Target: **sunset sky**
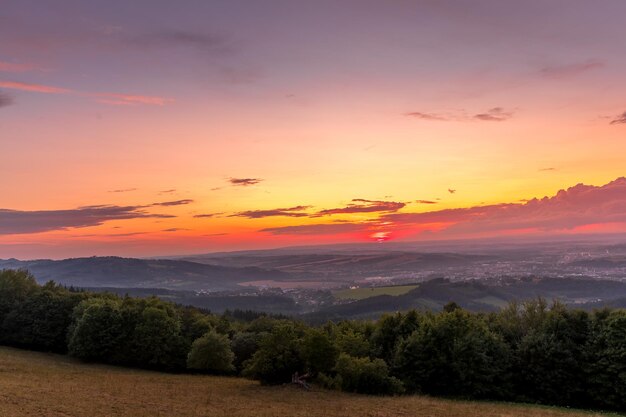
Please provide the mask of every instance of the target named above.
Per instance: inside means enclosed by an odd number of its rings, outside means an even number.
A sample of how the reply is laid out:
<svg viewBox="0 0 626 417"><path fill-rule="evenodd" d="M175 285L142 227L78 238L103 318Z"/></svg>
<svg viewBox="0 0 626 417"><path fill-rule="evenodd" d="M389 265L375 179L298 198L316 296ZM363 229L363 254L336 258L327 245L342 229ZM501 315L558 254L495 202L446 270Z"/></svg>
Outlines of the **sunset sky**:
<svg viewBox="0 0 626 417"><path fill-rule="evenodd" d="M626 1L541 0L255 1L138 1L0 0L0 258L56 258L98 255L149 256L346 242L378 242L504 236L626 232Z"/></svg>

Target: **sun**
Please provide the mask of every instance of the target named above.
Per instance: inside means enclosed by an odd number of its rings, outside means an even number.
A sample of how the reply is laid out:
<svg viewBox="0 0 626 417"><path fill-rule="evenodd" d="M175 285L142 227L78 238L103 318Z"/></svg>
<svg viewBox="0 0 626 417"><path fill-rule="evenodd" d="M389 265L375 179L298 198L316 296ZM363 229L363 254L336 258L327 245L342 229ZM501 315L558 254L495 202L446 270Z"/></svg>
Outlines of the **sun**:
<svg viewBox="0 0 626 417"><path fill-rule="evenodd" d="M370 235L371 236L369 237L377 242L384 242L390 239L391 232L375 232Z"/></svg>

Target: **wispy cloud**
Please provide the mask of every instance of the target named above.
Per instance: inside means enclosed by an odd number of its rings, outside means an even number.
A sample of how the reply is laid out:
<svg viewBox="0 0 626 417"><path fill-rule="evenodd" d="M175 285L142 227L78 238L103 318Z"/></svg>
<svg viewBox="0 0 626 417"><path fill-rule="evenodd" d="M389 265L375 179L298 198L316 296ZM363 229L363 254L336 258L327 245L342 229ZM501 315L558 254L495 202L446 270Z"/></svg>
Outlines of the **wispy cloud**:
<svg viewBox="0 0 626 417"><path fill-rule="evenodd" d="M112 193L123 193L135 191L138 189L136 188L126 188L124 189L120 189L110 190L107 192Z"/></svg>
<svg viewBox="0 0 626 417"><path fill-rule="evenodd" d="M0 108L9 106L14 104L14 98L10 95L0 91Z"/></svg>
<svg viewBox="0 0 626 417"><path fill-rule="evenodd" d="M11 72L13 73L30 71L36 69L33 65L17 63L8 62L4 61L0 61L0 72Z"/></svg>
<svg viewBox="0 0 626 417"><path fill-rule="evenodd" d="M127 94L107 93L92 93L87 95L94 97L99 103L114 105L138 105L136 104L163 106L173 101L174 100L162 97L154 96L131 95Z"/></svg>
<svg viewBox="0 0 626 417"><path fill-rule="evenodd" d="M234 186L249 186L258 184L263 181L263 179L257 178L232 178L232 177L228 179L229 183Z"/></svg>
<svg viewBox="0 0 626 417"><path fill-rule="evenodd" d="M451 120L447 117L432 113L416 112L407 112L409 113L405 113L405 115L411 117L424 120L440 121L444 121Z"/></svg>
<svg viewBox="0 0 626 417"><path fill-rule="evenodd" d="M626 112L625 112L620 115L614 118L610 123L611 125L616 124L626 124Z"/></svg>
<svg viewBox="0 0 626 417"><path fill-rule="evenodd" d="M232 39L219 34L211 34L179 29L162 29L153 32L137 35L127 35L118 31L122 36L126 44L138 46L142 48L153 48L176 47L192 48L203 51L220 54L227 54L233 51Z"/></svg>
<svg viewBox="0 0 626 417"><path fill-rule="evenodd" d="M329 223L323 224L300 225L279 227L267 228L260 230L262 232L278 235L331 235L336 234L361 232L367 229L368 225L367 223Z"/></svg>
<svg viewBox="0 0 626 417"><path fill-rule="evenodd" d="M567 64L546 66L540 69L540 73L543 77L555 79L567 78L572 77L594 70L601 68L605 66L605 62L595 59L588 59L588 60L581 62Z"/></svg>
<svg viewBox="0 0 626 417"><path fill-rule="evenodd" d="M353 199L351 203L344 207L322 210L316 213L316 216L322 216L338 214L357 213L388 212L395 212L405 207L407 203L400 202L357 199Z"/></svg>
<svg viewBox="0 0 626 417"><path fill-rule="evenodd" d="M74 93L73 91L68 89L45 85L29 83L10 81L0 81L0 87L3 88L11 89L30 92L49 94L70 94Z"/></svg>
<svg viewBox="0 0 626 417"><path fill-rule="evenodd" d="M458 110L444 114L432 112L408 112L403 115L420 120L431 121L465 122L476 121L504 121L510 119L513 115L513 111L508 111L501 107L494 107L486 111L474 114L473 116L465 110Z"/></svg>
<svg viewBox="0 0 626 417"><path fill-rule="evenodd" d="M145 211L143 206L129 206L100 205L96 206L88 206L65 210L51 210L25 211L5 209L0 209L0 235L7 234L20 234L35 233L73 228L96 226L108 221L142 218L169 218L176 217L171 215L150 213Z"/></svg>
<svg viewBox="0 0 626 417"><path fill-rule="evenodd" d="M47 94L62 94L86 97L94 100L99 103L113 105L151 105L162 106L174 101L172 99L156 96L137 95L105 92L85 92L47 85L10 81L0 81L0 88L4 88L22 91Z"/></svg>
<svg viewBox="0 0 626 417"><path fill-rule="evenodd" d="M161 231L165 232L169 232L186 231L191 229L181 228L167 228L169 229L164 229Z"/></svg>
<svg viewBox="0 0 626 417"><path fill-rule="evenodd" d="M426 204L430 205L434 204L438 204L438 202L437 201L427 200L416 200L415 202L419 204Z"/></svg>
<svg viewBox="0 0 626 417"><path fill-rule="evenodd" d="M242 217L252 219L281 216L288 217L306 217L310 215L304 211L308 209L312 206L305 206L301 205L287 208L281 208L265 210L254 210L246 211L235 213L228 217Z"/></svg>
<svg viewBox="0 0 626 417"><path fill-rule="evenodd" d="M218 212L220 213L209 213L197 214L192 217L196 218L211 218L216 217L225 213L221 212Z"/></svg>
<svg viewBox="0 0 626 417"><path fill-rule="evenodd" d="M556 168L552 167L545 167L547 168L542 168L538 170L541 172L556 171Z"/></svg>
<svg viewBox="0 0 626 417"><path fill-rule="evenodd" d="M194 200L190 199L182 199L180 200L170 201L153 203L152 206L162 206L166 207L173 206L177 206L190 204L194 202Z"/></svg>
<svg viewBox="0 0 626 417"><path fill-rule="evenodd" d="M476 119L484 121L494 121L498 122L505 121L509 119L513 116L513 112L506 111L501 107L495 107L483 113L480 113L473 116L475 120Z"/></svg>

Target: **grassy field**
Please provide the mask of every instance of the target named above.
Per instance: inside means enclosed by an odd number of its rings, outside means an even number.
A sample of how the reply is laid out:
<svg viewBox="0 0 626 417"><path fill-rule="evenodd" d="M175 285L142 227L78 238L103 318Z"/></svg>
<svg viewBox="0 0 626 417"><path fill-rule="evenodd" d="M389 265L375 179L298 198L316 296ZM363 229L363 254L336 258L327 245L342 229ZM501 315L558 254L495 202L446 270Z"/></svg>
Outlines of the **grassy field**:
<svg viewBox="0 0 626 417"><path fill-rule="evenodd" d="M176 375L98 365L83 364L64 356L32 352L0 347L0 417L40 416L53 417L62 416L109 417L122 416L145 417L163 416L262 417L280 416L311 417L336 417L340 416L373 417L409 416L414 417L552 417L577 417L606 416L606 414L578 412L555 408L499 403L451 401L418 396L396 397L369 397L314 389L308 392L293 386L263 387L255 382L239 378L185 375Z"/></svg>
<svg viewBox="0 0 626 417"><path fill-rule="evenodd" d="M382 295L389 295L396 296L404 294L417 287L419 285L405 285L401 286L393 286L373 287L369 287L353 289L345 289L339 290L333 293L333 296L338 299L346 299L359 300Z"/></svg>

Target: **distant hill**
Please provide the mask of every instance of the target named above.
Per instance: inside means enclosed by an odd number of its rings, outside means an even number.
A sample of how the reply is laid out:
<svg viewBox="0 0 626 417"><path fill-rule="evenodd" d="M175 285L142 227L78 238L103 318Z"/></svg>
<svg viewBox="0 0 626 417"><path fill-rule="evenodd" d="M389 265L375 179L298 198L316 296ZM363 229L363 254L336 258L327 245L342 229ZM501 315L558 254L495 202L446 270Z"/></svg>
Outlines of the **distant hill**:
<svg viewBox="0 0 626 417"><path fill-rule="evenodd" d="M441 270L452 267L464 267L480 262L491 261L497 258L492 256L449 253L386 252L368 251L370 252L346 253L288 254L274 255L270 254L260 255L240 254L213 256L197 256L187 257L181 259L194 262L225 266L243 266L264 268L296 274L300 277L328 278L335 281L349 281L374 276L395 274L401 272L412 272L433 269Z"/></svg>
<svg viewBox="0 0 626 417"><path fill-rule="evenodd" d="M82 287L111 287L126 288L135 287L218 291L238 288L237 283L245 281L287 279L288 273L256 267L234 267L203 264L180 260L158 260L112 257L89 257L87 258L73 258L62 260L37 260L23 261L12 259L0 261L0 269L11 268L15 269L20 268L28 269L40 283L53 280L64 285Z"/></svg>
<svg viewBox="0 0 626 417"><path fill-rule="evenodd" d="M562 302L584 308L595 308L607 305L619 307L623 305L626 298L626 282L603 280L567 278L528 278L524 279L510 279L497 283L486 283L475 281L452 282L446 279L434 279L420 284L414 289L404 294L396 296L384 295L367 298L350 303L330 306L306 315L309 320L322 321L330 319L375 318L386 312L402 311L412 309L440 311L447 302L455 302L465 309L473 311L495 311L515 300L521 301L541 297L549 301L556 299Z"/></svg>

